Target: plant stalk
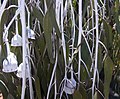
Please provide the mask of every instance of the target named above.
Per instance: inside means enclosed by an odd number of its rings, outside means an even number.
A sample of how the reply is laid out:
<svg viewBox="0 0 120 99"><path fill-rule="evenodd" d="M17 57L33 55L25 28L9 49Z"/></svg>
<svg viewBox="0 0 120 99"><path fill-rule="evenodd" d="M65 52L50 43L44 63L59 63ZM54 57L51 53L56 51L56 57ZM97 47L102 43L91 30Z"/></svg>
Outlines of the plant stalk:
<svg viewBox="0 0 120 99"><path fill-rule="evenodd" d="M9 0L3 0L3 2L0 7L0 21L1 23L1 19L6 5L8 1Z"/></svg>
<svg viewBox="0 0 120 99"><path fill-rule="evenodd" d="M96 78L97 72L97 67L98 63L97 65L98 61L98 49L99 39L98 35L99 37L98 32L99 34L98 27L98 20L99 20L98 16L98 12L97 3L98 5L97 0L94 0L95 12L95 20L96 34L96 41L95 54L95 59L94 72L93 80L92 89L92 98L94 99L94 94L95 90L94 92Z"/></svg>
<svg viewBox="0 0 120 99"><path fill-rule="evenodd" d="M81 43L82 33L83 32L82 29L82 0L79 0L79 28L78 41L78 47ZM78 57L78 81L80 81L80 76L81 62L81 46L77 49L79 50ZM79 89L79 86L78 87Z"/></svg>
<svg viewBox="0 0 120 99"><path fill-rule="evenodd" d="M22 90L21 99L24 99L25 95L26 83L26 72L25 74L26 68L26 59L27 53L26 49L27 51L26 46L26 25L25 12L25 0L22 0L18 3L20 3L20 15L22 27L22 42L23 46L22 44L23 56L23 68L22 69L23 73L22 86Z"/></svg>

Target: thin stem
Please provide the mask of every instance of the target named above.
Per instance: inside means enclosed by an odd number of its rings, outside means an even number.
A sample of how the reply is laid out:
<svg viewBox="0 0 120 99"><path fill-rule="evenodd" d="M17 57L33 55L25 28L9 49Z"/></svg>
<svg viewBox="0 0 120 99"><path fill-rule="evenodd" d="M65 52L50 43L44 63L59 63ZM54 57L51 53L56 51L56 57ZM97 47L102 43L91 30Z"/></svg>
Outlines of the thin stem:
<svg viewBox="0 0 120 99"><path fill-rule="evenodd" d="M25 5L27 11L28 17L27 19L29 20L27 20L28 24L27 23L28 30L30 27L30 13L28 8L26 4Z"/></svg>
<svg viewBox="0 0 120 99"><path fill-rule="evenodd" d="M64 14L63 11L63 0L61 0L61 27L62 39L62 45L64 58L65 66L65 77L67 77L66 72L67 63L66 58L66 47L64 33L64 29L63 22L64 24L63 20L64 16L62 15Z"/></svg>
<svg viewBox="0 0 120 99"><path fill-rule="evenodd" d="M21 99L24 99L26 86L26 72L25 74L26 68L26 57L27 53L26 49L27 51L26 46L26 26L25 13L25 0L21 0L20 5L20 15L22 27L22 43L23 45L22 46L23 50L22 48L23 52L23 69L22 67L23 73L22 86L22 90Z"/></svg>
<svg viewBox="0 0 120 99"><path fill-rule="evenodd" d="M46 0L44 0L44 1L45 13L47 12L47 7Z"/></svg>
<svg viewBox="0 0 120 99"><path fill-rule="evenodd" d="M94 28L94 12L93 7L92 0L90 0L91 6L92 14L91 18L92 16L92 28ZM95 35L94 34L94 30L92 31L93 35L93 40L92 51L92 55L94 52L94 45L95 47L94 41ZM91 66L91 68L92 68L92 67Z"/></svg>
<svg viewBox="0 0 120 99"><path fill-rule="evenodd" d="M82 29L82 0L79 0L79 28L78 41L78 45L82 44L81 43L82 33L83 32ZM78 81L80 81L80 75L81 61L81 46L77 49L79 50L78 57ZM79 86L78 85L78 87L79 87Z"/></svg>
<svg viewBox="0 0 120 99"><path fill-rule="evenodd" d="M74 56L74 41L75 41L75 16L74 16L74 10L73 10L72 1L71 0L69 0L70 6L71 7L71 20L72 20L72 29L71 32L72 32L72 56L71 57L72 60ZM73 67L72 67L73 65L71 65L71 69L73 69ZM73 76L73 72L71 72L71 74ZM73 31L72 30L73 30Z"/></svg>
<svg viewBox="0 0 120 99"><path fill-rule="evenodd" d="M92 98L94 99L94 91L96 78L97 70L98 56L98 47L99 41L99 37L98 32L99 34L98 27L98 19L99 21L98 15L97 2L97 0L94 0L95 12L95 19L96 33L96 41L95 54L95 61L94 74L93 78L92 91Z"/></svg>
<svg viewBox="0 0 120 99"><path fill-rule="evenodd" d="M10 53L10 48L8 40L8 30L7 32L3 32L3 42L5 42L7 51L7 57ZM6 29L6 26L4 24L4 29Z"/></svg>
<svg viewBox="0 0 120 99"><path fill-rule="evenodd" d="M56 58L53 70L51 78L49 85L47 94L47 98L45 99L49 99L49 95L50 93L51 87L54 77L56 70L58 59L58 53L56 49Z"/></svg>
<svg viewBox="0 0 120 99"><path fill-rule="evenodd" d="M15 23L16 26L16 34L18 34L18 20L17 16L15 20L16 24Z"/></svg>
<svg viewBox="0 0 120 99"><path fill-rule="evenodd" d="M32 84L31 71L31 66L30 59L27 58L27 63L28 61L27 65L28 64L27 66L28 70L29 82L29 83L30 89L29 87L30 93L30 99L34 99L33 90ZM30 52L29 47L27 42L27 48L28 56L30 56Z"/></svg>
<svg viewBox="0 0 120 99"><path fill-rule="evenodd" d="M54 99L58 98L57 97L57 86L56 82L57 84L56 80L57 82L56 76L56 72L55 75L54 81L55 83L54 88L55 92L54 95Z"/></svg>
<svg viewBox="0 0 120 99"><path fill-rule="evenodd" d="M60 0L56 0L56 9L55 7L56 15L56 20L59 27L60 27L59 17L60 15L59 16L60 12Z"/></svg>
<svg viewBox="0 0 120 99"><path fill-rule="evenodd" d="M1 21L2 15L4 11L6 5L8 1L9 0L3 0L3 2L1 6L0 7L0 23Z"/></svg>
<svg viewBox="0 0 120 99"><path fill-rule="evenodd" d="M5 30L5 34L7 32L14 21L20 12L19 10L20 9L16 10L16 12L14 16L10 22L9 23Z"/></svg>

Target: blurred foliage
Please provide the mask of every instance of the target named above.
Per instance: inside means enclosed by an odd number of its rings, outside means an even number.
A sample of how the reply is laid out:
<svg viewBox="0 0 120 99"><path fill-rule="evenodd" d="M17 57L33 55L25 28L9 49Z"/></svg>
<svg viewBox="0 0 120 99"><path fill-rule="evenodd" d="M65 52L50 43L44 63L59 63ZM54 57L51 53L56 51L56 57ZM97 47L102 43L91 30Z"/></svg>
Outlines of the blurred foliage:
<svg viewBox="0 0 120 99"><path fill-rule="evenodd" d="M35 3L28 4L29 9L30 9L31 18L30 23L33 30L35 20L39 20L36 22L40 23L40 25L36 25L36 29L34 30L36 34L36 39L32 43L32 47L34 56L31 56L33 60L35 66L36 67L32 66L32 71L33 83L35 99L45 99L47 95L48 86L50 81L53 68L55 61L55 54L53 50L56 49L58 52L58 62L56 70L56 79L57 89L61 89L60 88L59 86L64 76L64 72L65 72L64 68L65 66L64 62L63 51L61 47L61 32L57 23L55 16L55 12L54 1L56 0L47 0L46 5L47 3L48 9L46 13L45 14L44 4L44 0L40 0L40 4L41 10L37 7ZM103 26L103 31L101 31L101 35L100 39L105 45L108 51L106 59L103 62L104 55L106 54L104 49L103 46L99 45L98 60L98 71L100 79L99 82L97 89L95 90L95 94L94 98L97 99L103 99L104 96L106 98L104 99L109 99L108 96L113 97L116 92L120 97L120 4L119 0L106 0L105 11L105 19L102 19L101 15L100 17L99 15L99 28L100 30L102 24ZM5 10L3 14L2 19L0 23L0 43L2 47L2 52L0 57L0 89L3 93L5 99L7 99L7 96L9 97L8 99L20 99L21 91L21 83L22 79L17 78L16 73L17 72L8 74L2 72L2 62L6 55L5 47L2 40L2 36L3 28L4 24L8 24L12 17L13 17L15 11L14 7L9 10ZM76 80L80 85L80 86L75 92L73 95L68 95L69 99L92 99L91 92L92 94L91 86L92 88L92 77L93 75L90 71L90 75L89 77L87 73L85 68L82 63L81 72L81 81L80 83L77 79L77 74L75 74L74 75ZM64 22L66 46L67 50L66 52L67 56L67 62L69 57L70 51L69 46L71 42L69 42L71 38L71 30L72 32L71 25L71 20L69 20L71 12L68 12L68 20ZM89 52L86 44L84 39L82 39L82 58L87 66L89 72L91 68L91 64L92 60L90 58ZM82 0L83 2L83 25L85 24L86 20L88 20L87 14L88 16L87 9L89 5L90 7L90 1L88 0ZM78 25L78 0L72 0L75 15L76 29ZM22 49L20 48L14 48L10 47L13 53L14 51L17 56L19 64L22 60ZM77 72L78 64L79 63L75 60L78 59L78 55L75 55L73 60L74 68L75 73ZM15 22L11 27L9 31L9 40L12 38L13 34L11 34L15 32ZM52 86L49 99L54 99L54 89ZM12 4L16 4L16 0L7 0L9 1L7 5L8 6ZM77 42L78 30L76 30L77 33L75 37L75 47L77 50ZM52 39L52 32L55 31L56 35L54 39ZM24 99L30 99L27 95L29 92L27 88L26 89L26 98ZM92 44L90 37L91 38L89 35L88 40L91 45L90 48L92 48ZM92 20L90 20L90 22L89 27L92 28L91 23L92 25ZM21 26L19 26L19 31L21 36ZM66 95L64 94L62 98L62 99L66 99ZM100 5L102 5L100 1L105 1L103 0L98 0ZM59 97L59 91L61 90L58 90L57 97ZM90 16L92 14L91 10L90 12ZM27 3L30 0L26 0ZM1 83L2 80L3 83ZM7 86L8 90L6 88ZM88 26L84 27L85 28Z"/></svg>

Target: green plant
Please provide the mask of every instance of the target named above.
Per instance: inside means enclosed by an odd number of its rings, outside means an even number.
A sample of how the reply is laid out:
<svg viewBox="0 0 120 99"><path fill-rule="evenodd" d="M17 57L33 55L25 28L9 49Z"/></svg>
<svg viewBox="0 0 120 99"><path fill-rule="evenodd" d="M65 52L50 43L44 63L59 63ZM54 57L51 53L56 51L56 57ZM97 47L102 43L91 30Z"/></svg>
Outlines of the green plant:
<svg viewBox="0 0 120 99"><path fill-rule="evenodd" d="M119 61L119 38L119 27L120 29L119 20L119 13L120 9L119 4L120 4L119 0L60 0L14 0L10 1L8 0L0 1L0 43L1 47L0 52L1 55L0 60L0 81L2 82L4 89L7 88L6 96L11 97L17 99L54 99L89 99L103 99L101 98L109 99L109 95L111 95L111 91L120 95L119 88L120 88L119 83L120 70ZM3 61L5 59L9 60L8 57L8 52L12 52L16 55L18 64L22 64L22 69L10 73L6 73L2 72L2 68L4 68ZM22 40L20 37L20 46L14 46L11 40L14 34L22 37ZM7 40L5 39L7 32L8 34ZM9 45L11 42L13 45ZM20 77L19 79L16 74ZM114 87L117 86L118 88Z"/></svg>

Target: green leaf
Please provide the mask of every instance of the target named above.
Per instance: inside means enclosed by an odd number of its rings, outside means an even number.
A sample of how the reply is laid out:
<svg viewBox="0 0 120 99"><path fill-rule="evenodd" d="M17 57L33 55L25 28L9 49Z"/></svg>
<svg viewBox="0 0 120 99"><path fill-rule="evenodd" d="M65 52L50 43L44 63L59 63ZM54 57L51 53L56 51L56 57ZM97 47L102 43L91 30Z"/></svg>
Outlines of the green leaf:
<svg viewBox="0 0 120 99"><path fill-rule="evenodd" d="M103 57L103 53L102 50L103 50L101 46L99 44L98 55L98 71L102 71L101 70L103 67L103 61L102 63L103 59L102 61Z"/></svg>
<svg viewBox="0 0 120 99"><path fill-rule="evenodd" d="M42 27L43 27L43 19L44 15L43 14L40 10L35 7L31 7L33 8L33 10L32 14L39 20Z"/></svg>
<svg viewBox="0 0 120 99"><path fill-rule="evenodd" d="M44 18L44 33L46 44L48 55L51 63L55 62L53 60L52 46L52 39L51 38L53 27L51 17L50 19L51 13L50 14L51 10L51 7L50 7L46 14Z"/></svg>
<svg viewBox="0 0 120 99"><path fill-rule="evenodd" d="M73 95L73 99L82 99L82 96L79 91L75 91L75 93Z"/></svg>
<svg viewBox="0 0 120 99"><path fill-rule="evenodd" d="M37 49L40 53L41 54L42 54L42 56L43 58L46 50L45 46L45 42L43 34L42 33L40 37L36 39L35 44L35 46L38 46L36 47ZM40 55L39 55L39 56L40 56Z"/></svg>
<svg viewBox="0 0 120 99"><path fill-rule="evenodd" d="M91 59L87 46L85 42L83 42L81 47L82 53L81 52L82 58L88 67L87 66L88 70L90 67L89 63L90 65L92 61L91 60Z"/></svg>
<svg viewBox="0 0 120 99"><path fill-rule="evenodd" d="M85 89L83 84L81 82L80 85L79 90L75 91L75 93L73 95L73 99L87 99L87 96L86 89Z"/></svg>
<svg viewBox="0 0 120 99"><path fill-rule="evenodd" d="M50 17L52 21L52 24L55 29L57 36L60 37L60 33L61 35L59 27L56 20L55 13L55 8L54 10L51 6L50 14L51 13Z"/></svg>
<svg viewBox="0 0 120 99"><path fill-rule="evenodd" d="M110 84L112 76L113 68L114 65L113 62L109 56L107 56L104 62L104 73L105 77L104 82L104 89L105 99L108 99L109 94Z"/></svg>
<svg viewBox="0 0 120 99"><path fill-rule="evenodd" d="M87 95L86 90L84 87L85 87L81 82L79 89L80 94L81 92L82 98L83 99L87 99Z"/></svg>
<svg viewBox="0 0 120 99"><path fill-rule="evenodd" d="M38 98L36 99L42 99L41 95L40 82L38 76L36 76L35 81L35 85L36 93Z"/></svg>
<svg viewBox="0 0 120 99"><path fill-rule="evenodd" d="M46 4L49 10L50 4L54 1L52 0L43 0L46 1Z"/></svg>
<svg viewBox="0 0 120 99"><path fill-rule="evenodd" d="M105 32L105 36L103 37L104 39L104 43L109 50L110 46L111 48L112 46L113 42L112 44L113 40L113 38L112 27L108 24L110 23L107 23L104 19L103 21L103 25Z"/></svg>

